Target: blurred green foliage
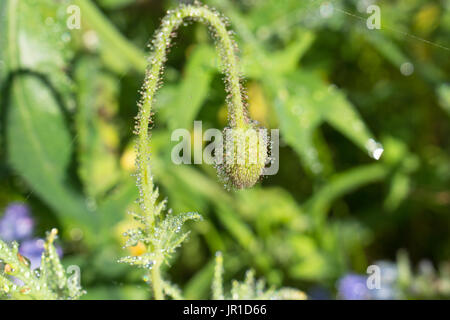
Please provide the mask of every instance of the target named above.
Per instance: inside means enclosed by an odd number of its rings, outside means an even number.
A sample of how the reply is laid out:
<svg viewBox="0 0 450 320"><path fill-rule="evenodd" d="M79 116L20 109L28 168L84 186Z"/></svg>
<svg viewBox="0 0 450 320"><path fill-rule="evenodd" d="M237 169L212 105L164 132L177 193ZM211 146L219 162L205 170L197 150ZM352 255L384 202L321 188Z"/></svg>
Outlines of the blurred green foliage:
<svg viewBox="0 0 450 320"><path fill-rule="evenodd" d="M223 251L227 279L240 277L250 266L271 285L296 287L304 290L318 285L334 292L336 280L349 271L364 273L368 265L379 259L394 259L399 248L406 249L414 263L427 258L436 266L450 262L450 64L450 4L446 1L413 0L381 1L382 30L366 29L365 1L213 0L205 2L227 15L240 49L241 64L249 98L249 114L267 127L281 129L280 171L250 190L228 193L217 179L213 167L206 165L174 165L170 158L172 129L183 127L192 130L194 119L203 120L203 129L224 127L226 123L223 85L216 48L206 27L195 23L179 30L166 67L164 85L159 92L152 138L153 173L174 212L200 212L205 221L191 224L192 234L167 271L188 298L209 298L214 269L214 252ZM63 264L80 264L86 298L146 298L149 294L137 269L115 263L123 255L121 234L132 223L125 214L138 196L134 178L133 127L139 88L146 68L146 45L166 10L177 5L177 1L87 0L9 0L0 2L0 131L0 207L15 199L31 204L41 231L56 226L62 231L65 256ZM74 4L81 8L81 29L67 29L67 6ZM378 162L370 157L370 140L382 142L385 151ZM322 3L333 4L332 15L320 14ZM403 70L412 63L414 70L409 76Z"/></svg>

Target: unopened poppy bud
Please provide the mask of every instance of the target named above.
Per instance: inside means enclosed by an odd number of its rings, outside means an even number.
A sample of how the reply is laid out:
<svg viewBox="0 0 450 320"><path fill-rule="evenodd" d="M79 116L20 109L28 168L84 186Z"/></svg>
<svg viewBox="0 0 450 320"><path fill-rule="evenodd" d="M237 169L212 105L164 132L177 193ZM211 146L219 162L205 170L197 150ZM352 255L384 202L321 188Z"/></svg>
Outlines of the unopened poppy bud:
<svg viewBox="0 0 450 320"><path fill-rule="evenodd" d="M224 135L225 140L224 147L224 158L221 165L218 166L218 171L223 180L229 185L238 189L248 188L253 186L260 178L268 158L268 147L266 130L248 126L248 129L240 129L224 128Z"/></svg>

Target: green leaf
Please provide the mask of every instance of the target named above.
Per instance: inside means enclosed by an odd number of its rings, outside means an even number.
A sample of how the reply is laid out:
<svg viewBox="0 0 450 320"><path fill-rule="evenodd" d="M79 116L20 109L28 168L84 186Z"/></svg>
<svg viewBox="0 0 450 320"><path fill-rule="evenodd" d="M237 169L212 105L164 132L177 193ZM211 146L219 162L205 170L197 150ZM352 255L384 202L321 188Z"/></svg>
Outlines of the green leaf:
<svg viewBox="0 0 450 320"><path fill-rule="evenodd" d="M281 83L278 83L278 96L275 101L274 105L279 119L280 130L282 134L283 139L297 152L306 168L315 174L320 174L322 170L322 166L319 160L318 154L313 144L313 132L320 124L322 119L318 110L314 109L308 93L308 89L300 87L296 92L290 92L285 89L281 89L282 87Z"/></svg>
<svg viewBox="0 0 450 320"><path fill-rule="evenodd" d="M44 74L53 74L48 80L64 99L66 107L71 108L75 105L71 95L72 84L70 80L62 71L67 68L66 59L70 57L71 53L67 48L68 31L64 23L65 6L61 3L56 3L50 0L41 0L37 1L27 0L5 0L0 2L0 29L2 33L0 40L0 89L3 93L9 84L6 81L11 74L20 70L31 70ZM2 96L1 108L5 108L4 100L7 96Z"/></svg>
<svg viewBox="0 0 450 320"><path fill-rule="evenodd" d="M280 122L280 129L284 139L299 155L306 168L316 175L322 174L323 168L318 151L313 141L314 132L323 122L327 122L366 152L377 150L377 154L372 153L373 157L378 158L383 149L376 143L374 138L354 107L339 90L332 86L327 85L314 74L306 71L292 73L285 81L274 79L272 89L276 93L275 106Z"/></svg>
<svg viewBox="0 0 450 320"><path fill-rule="evenodd" d="M392 176L389 192L386 198L384 203L384 207L389 211L393 211L397 209L400 205L407 197L410 191L410 183L411 185L410 177L406 174L402 172L397 172Z"/></svg>
<svg viewBox="0 0 450 320"><path fill-rule="evenodd" d="M70 108L74 107L74 102L71 98L72 84L70 80L64 72L67 67L67 61L73 54L69 47L70 34L65 24L66 15L64 1L60 2L49 0L4 0L0 6L0 28L2 32L0 43L0 60L3 66L3 72L9 73L21 70L30 70L42 74L52 74L48 81L64 98L66 106Z"/></svg>
<svg viewBox="0 0 450 320"><path fill-rule="evenodd" d="M252 43L243 43L243 55L242 62L244 73L250 77L264 79L269 73L271 77L288 73L296 68L301 58L311 46L315 38L314 34L310 31L298 30L295 35L292 41L281 50L274 52L270 52L262 47Z"/></svg>
<svg viewBox="0 0 450 320"><path fill-rule="evenodd" d="M10 102L8 111L7 142L8 159L13 168L24 178L36 194L40 196L62 219L62 223L69 225L76 223L79 228L95 230L96 218L87 208L81 195L71 188L66 174L66 170L70 160L73 140L70 136L67 128L67 124L51 90L44 84L42 80L32 75L20 75L13 79L11 87Z"/></svg>
<svg viewBox="0 0 450 320"><path fill-rule="evenodd" d="M63 111L64 107L73 107L74 102L71 96L72 83L64 72L67 67L67 61L71 56L67 43L67 29L65 23L66 13L64 4L48 0L33 1L29 0L9 0L4 2L1 7L0 23L5 36L1 43L0 52L6 70L11 76L9 87L9 101L7 112L7 147L9 163L26 181L35 193L41 197L59 216L63 225L70 226L76 224L90 235L89 231L96 228L96 218L87 208L81 195L71 188L66 172L71 157L73 140L70 135ZM52 75L48 79L43 75Z"/></svg>
<svg viewBox="0 0 450 320"><path fill-rule="evenodd" d="M393 41L387 38L381 34L377 32L367 32L367 37L368 41L372 43L375 48L393 65L398 68L404 63L410 61L405 55L396 45Z"/></svg>

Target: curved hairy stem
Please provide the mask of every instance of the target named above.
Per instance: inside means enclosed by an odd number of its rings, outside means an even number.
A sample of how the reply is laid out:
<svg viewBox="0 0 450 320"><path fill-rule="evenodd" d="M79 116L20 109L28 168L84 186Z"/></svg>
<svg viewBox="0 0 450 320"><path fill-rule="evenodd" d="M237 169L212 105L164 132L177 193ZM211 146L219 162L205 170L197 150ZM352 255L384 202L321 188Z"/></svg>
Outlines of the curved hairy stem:
<svg viewBox="0 0 450 320"><path fill-rule="evenodd" d="M159 211L156 205L157 192L154 188L150 166L149 125L151 118L155 94L161 82L161 77L167 53L167 49L170 45L175 30L186 20L193 20L208 24L214 33L218 46L226 81L227 100L231 126L232 128L245 129L249 127L244 110L244 104L241 93L240 76L237 66L237 59L235 53L235 44L226 28L226 24L217 12L204 6L194 5L183 5L178 8L169 12L162 21L161 26L152 42L152 53L148 60L149 65L141 92L142 96L138 105L139 109L136 124L136 131L138 135L137 156L137 182L140 192L140 206L143 211L149 233L155 232L157 228L156 217ZM161 261L157 261L150 270L149 275L150 276L155 298L160 299L164 298L163 289L163 282L160 271ZM148 251L152 252L158 248L154 248L152 244L148 244Z"/></svg>
<svg viewBox="0 0 450 320"><path fill-rule="evenodd" d="M166 50L170 45L172 32L187 18L192 18L207 23L212 27L216 34L220 48L220 54L227 81L227 90L229 93L228 107L232 125L238 128L246 128L246 120L244 110L244 104L241 95L239 75L236 56L234 52L235 46L226 28L225 24L217 13L205 7L188 5L169 12L167 16L163 19L161 29L157 32L153 42L153 52L149 59L150 66L147 71L146 76L142 90L142 97L139 105L140 109L139 111L137 127L139 139L138 140L138 166L142 199L145 210L153 210L151 202L145 195L150 195L153 185L149 165L149 156L150 152L148 143L149 135L148 131L152 108L156 91L159 84L164 62L166 61Z"/></svg>

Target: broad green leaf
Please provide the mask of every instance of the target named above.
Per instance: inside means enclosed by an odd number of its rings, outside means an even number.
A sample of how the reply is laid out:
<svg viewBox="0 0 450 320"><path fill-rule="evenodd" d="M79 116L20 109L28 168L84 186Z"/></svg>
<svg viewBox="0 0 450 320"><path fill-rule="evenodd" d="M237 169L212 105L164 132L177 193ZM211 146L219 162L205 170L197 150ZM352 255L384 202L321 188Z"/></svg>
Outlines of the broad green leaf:
<svg viewBox="0 0 450 320"><path fill-rule="evenodd" d="M67 29L61 25L65 8L63 0L60 4L50 0L33 1L29 0L1 0L0 5L0 92L6 93L5 88L9 85L6 81L12 72L29 69L44 74L52 74L51 78L47 79L58 91L60 95L64 97L66 106L70 108L74 106L74 102L71 98L71 82L62 71L66 68L65 59L70 56L70 52L67 48ZM0 108L6 108L5 102L6 96L2 96L0 102Z"/></svg>
<svg viewBox="0 0 450 320"><path fill-rule="evenodd" d="M307 169L317 175L322 174L323 168L317 149L314 145L313 140L314 131L325 121L375 158L381 156L382 148L377 143L354 107L339 90L332 86L326 84L313 73L302 71L293 74L283 80L273 80L271 86L276 95L275 106L279 119L281 133L288 144L292 146L299 155Z"/></svg>
<svg viewBox="0 0 450 320"><path fill-rule="evenodd" d="M314 147L313 140L313 135L314 131L320 124L322 120L319 111L313 108L308 95L308 89L300 88L292 97L285 87L283 89L281 83L277 83L277 88L281 88L278 92L278 96L275 100L274 105L279 120L280 130L282 134L282 138L295 150L300 157L305 167L313 173L317 175L322 173L323 168L320 162L317 151ZM299 95L303 98L301 98L295 95L295 94ZM308 104L310 108L305 108Z"/></svg>
<svg viewBox="0 0 450 320"><path fill-rule="evenodd" d="M81 195L71 188L66 172L70 160L73 140L69 135L67 124L51 90L38 77L31 75L21 75L14 78L11 85L10 100L8 111L7 134L8 158L11 165L27 182L35 193L43 199L59 216L63 224L71 226L75 225L85 231L94 229L96 225L96 217L87 208Z"/></svg>
<svg viewBox="0 0 450 320"><path fill-rule="evenodd" d="M260 79L266 77L270 74L270 76L285 74L296 68L301 58L310 47L312 44L315 38L314 34L310 31L298 30L295 35L292 41L282 49L275 52L270 52L262 47L257 46L252 43L243 43L243 51L242 64L244 72L247 76Z"/></svg>
<svg viewBox="0 0 450 320"><path fill-rule="evenodd" d="M95 228L96 218L87 208L81 196L70 185L66 172L71 156L73 140L70 136L68 126L64 118L63 108L73 106L71 95L71 83L64 71L67 67L67 59L72 55L67 47L67 29L65 25L66 13L66 2L57 3L49 0L32 1L28 0L9 0L2 3L1 24L5 37L1 44L0 52L5 68L10 74L14 73L9 88L9 100L7 106L7 145L8 159L11 165L27 182L35 193L41 197L59 216L64 225L71 226L75 224L86 231L86 236L93 235L88 232Z"/></svg>
<svg viewBox="0 0 450 320"><path fill-rule="evenodd" d="M9 73L21 70L29 70L45 75L52 75L46 80L63 96L66 107L73 108L75 102L71 99L72 83L63 71L67 68L67 60L72 56L72 52L69 48L70 35L65 24L66 18L66 5L70 2L66 1L57 2L50 0L4 0L0 6L0 27L2 31L2 36L0 42L0 59L3 72Z"/></svg>
<svg viewBox="0 0 450 320"><path fill-rule="evenodd" d="M357 110L346 98L342 91L333 86L323 87L313 93L315 99L322 109L322 116L330 125L345 136L363 150L369 153L371 157L376 158L380 155L371 154L370 145L371 141L375 141L375 138L367 127Z"/></svg>

